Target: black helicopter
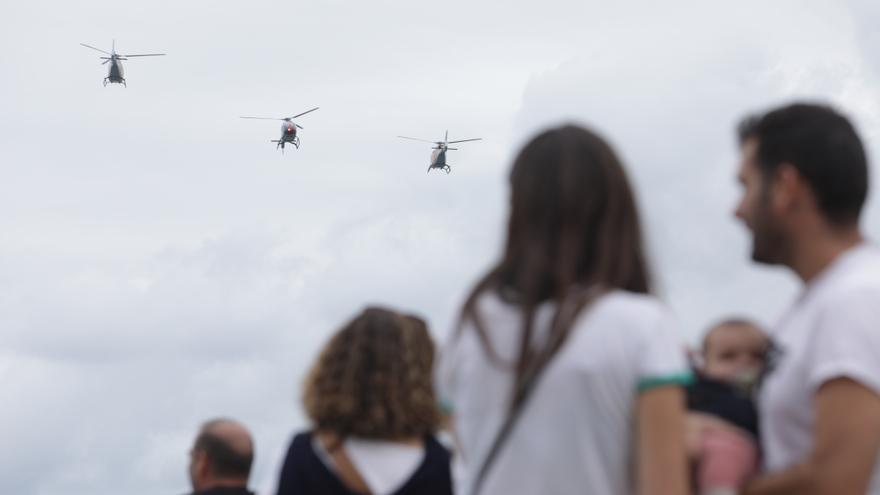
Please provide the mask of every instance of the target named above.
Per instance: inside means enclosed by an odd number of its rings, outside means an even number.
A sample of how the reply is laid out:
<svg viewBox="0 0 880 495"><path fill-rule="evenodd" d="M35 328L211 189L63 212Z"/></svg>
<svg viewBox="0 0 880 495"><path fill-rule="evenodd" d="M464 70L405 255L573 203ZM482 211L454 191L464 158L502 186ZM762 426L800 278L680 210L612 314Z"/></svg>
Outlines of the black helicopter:
<svg viewBox="0 0 880 495"><path fill-rule="evenodd" d="M100 52L110 56L108 57L99 57L105 60L102 64L110 63L108 75L103 81L105 87L108 83L120 83L127 87L126 81L124 77L124 71L121 61L133 57L164 56L164 53L146 54L130 54L120 55L115 52L115 40L113 40L113 44L110 52L105 51L95 47L83 43L79 43L83 46Z"/></svg>
<svg viewBox="0 0 880 495"><path fill-rule="evenodd" d="M448 175L451 171L451 166L446 160L446 152L449 150L456 150L459 148L451 148L447 145L465 142L481 140L483 138L475 138L451 141L448 140L448 130L446 130L444 141L432 141L404 136L397 136L401 138L413 140L434 144L431 160L427 171L430 172L431 169L439 169L445 171Z"/></svg>

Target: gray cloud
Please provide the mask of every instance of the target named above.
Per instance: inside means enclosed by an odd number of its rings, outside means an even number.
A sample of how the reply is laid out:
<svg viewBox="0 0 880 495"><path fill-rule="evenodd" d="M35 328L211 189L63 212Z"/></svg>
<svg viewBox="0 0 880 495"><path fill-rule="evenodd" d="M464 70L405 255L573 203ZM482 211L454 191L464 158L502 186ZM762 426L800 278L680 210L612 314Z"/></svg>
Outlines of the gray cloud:
<svg viewBox="0 0 880 495"><path fill-rule="evenodd" d="M846 6L828 2L811 4L815 11L798 10L793 3L782 2L762 7L763 16L755 16L748 3L725 7L692 4L686 9L662 9L650 24L622 22L585 35L585 52L532 80L517 118L523 136L549 123L572 120L595 126L615 143L628 163L640 195L663 294L680 316L684 330L693 340L711 321L730 313L751 315L770 325L796 288L792 276L748 264L748 234L731 216L738 194L735 182L735 123L747 113L797 98L832 102L855 117L868 138L880 129L871 110L878 102L877 81L867 70L869 62L859 54L855 31L840 26L851 27L854 15ZM867 226L872 233L880 231L875 220L877 207L872 205Z"/></svg>
<svg viewBox="0 0 880 495"><path fill-rule="evenodd" d="M186 452L199 423L218 414L239 417L253 428L259 448L254 481L262 485L290 432L306 424L298 407L299 382L319 347L334 329L366 303L388 304L424 314L440 339L448 332L464 291L498 252L506 207L505 172L516 147L541 127L570 118L596 126L621 149L639 189L665 297L680 315L683 333L693 339L706 322L729 311L745 312L770 322L796 288L791 278L747 263L748 236L729 215L736 197L732 127L741 113L800 95L827 97L855 115L866 137L878 137L876 69L870 56L877 11L864 2L742 3L727 8L689 1L673 5L638 2L604 5L563 1L478 4L455 0L434 11L407 2L252 2L126 3L94 1L67 8L39 1L2 6L0 29L4 115L0 131L0 314L0 437L13 446L0 456L0 491L12 493L173 493L186 490ZM103 67L78 41L104 46L114 37L124 51L167 51L168 57L128 63L129 88L100 87ZM429 148L394 138L398 133L435 139L448 128L452 137L484 136L449 157L455 168L451 176L426 175ZM322 109L301 120L303 148L282 156L273 147L277 124L236 119L238 115L284 115L321 105ZM868 215L868 231L878 233L876 201Z"/></svg>

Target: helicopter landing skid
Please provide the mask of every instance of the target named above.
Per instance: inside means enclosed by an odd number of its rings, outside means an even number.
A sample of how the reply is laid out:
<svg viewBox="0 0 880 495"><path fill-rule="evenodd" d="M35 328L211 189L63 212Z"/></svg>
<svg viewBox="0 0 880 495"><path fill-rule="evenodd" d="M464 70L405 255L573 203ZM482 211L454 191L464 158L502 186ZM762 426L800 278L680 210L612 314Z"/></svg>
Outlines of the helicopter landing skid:
<svg viewBox="0 0 880 495"><path fill-rule="evenodd" d="M291 140L271 140L276 143L276 149L281 149L282 153L284 153L285 145L287 143L293 144L297 150L300 146L300 141L296 136Z"/></svg>

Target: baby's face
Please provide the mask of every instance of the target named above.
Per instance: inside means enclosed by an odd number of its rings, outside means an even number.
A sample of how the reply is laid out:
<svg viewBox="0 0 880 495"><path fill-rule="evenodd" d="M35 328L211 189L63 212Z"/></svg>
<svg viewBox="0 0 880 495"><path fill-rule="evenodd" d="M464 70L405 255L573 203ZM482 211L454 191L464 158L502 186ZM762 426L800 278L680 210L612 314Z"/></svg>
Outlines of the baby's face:
<svg viewBox="0 0 880 495"><path fill-rule="evenodd" d="M763 370L768 342L767 336L759 329L747 324L731 324L717 327L711 331L707 338L704 354L703 374L711 378L727 382L737 382L754 379Z"/></svg>

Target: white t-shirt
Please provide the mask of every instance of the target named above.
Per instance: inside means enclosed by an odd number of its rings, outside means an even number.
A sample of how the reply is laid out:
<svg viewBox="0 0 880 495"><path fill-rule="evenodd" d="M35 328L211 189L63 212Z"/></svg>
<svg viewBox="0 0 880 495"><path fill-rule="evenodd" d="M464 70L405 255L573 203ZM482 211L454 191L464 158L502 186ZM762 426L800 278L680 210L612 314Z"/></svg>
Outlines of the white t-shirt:
<svg viewBox="0 0 880 495"><path fill-rule="evenodd" d="M617 291L601 297L577 319L564 346L546 368L483 483L481 494L531 494L552 495L579 494L625 495L633 492L631 469L635 402L640 385L686 382L690 376L685 357L685 347L673 330L668 313L654 297ZM463 477L457 481L457 494L468 495L476 475L505 417L513 384L513 372L508 368L499 368L490 362L473 327L469 323L441 354L437 375L439 399L451 408L464 466ZM487 292L478 302L478 310L494 349L506 364L515 362L522 319L520 308L504 303L498 296ZM537 310L534 329L537 339L545 339L555 309L547 303Z"/></svg>
<svg viewBox="0 0 880 495"><path fill-rule="evenodd" d="M772 336L781 351L761 390L759 400L760 425L765 471L772 472L783 470L805 461L812 451L815 416L813 399L822 383L845 376L880 394L880 248L869 244L863 244L844 253L810 283L772 332ZM868 495L880 495L880 458L877 458Z"/></svg>

